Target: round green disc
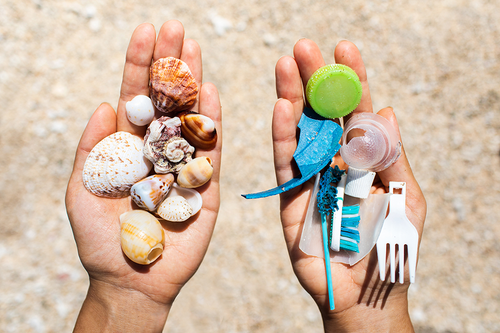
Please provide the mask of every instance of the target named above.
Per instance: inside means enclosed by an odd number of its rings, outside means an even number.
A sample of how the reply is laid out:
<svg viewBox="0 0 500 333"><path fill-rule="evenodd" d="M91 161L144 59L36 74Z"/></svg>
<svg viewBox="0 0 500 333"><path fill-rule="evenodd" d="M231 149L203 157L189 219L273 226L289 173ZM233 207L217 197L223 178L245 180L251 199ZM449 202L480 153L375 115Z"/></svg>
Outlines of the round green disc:
<svg viewBox="0 0 500 333"><path fill-rule="evenodd" d="M347 66L339 64L331 64L320 68L312 75L307 84L306 89L306 97L310 105L315 112L324 117L332 119L342 117L348 114L354 110L360 102L362 94L362 89L361 84L357 75L352 69Z"/></svg>

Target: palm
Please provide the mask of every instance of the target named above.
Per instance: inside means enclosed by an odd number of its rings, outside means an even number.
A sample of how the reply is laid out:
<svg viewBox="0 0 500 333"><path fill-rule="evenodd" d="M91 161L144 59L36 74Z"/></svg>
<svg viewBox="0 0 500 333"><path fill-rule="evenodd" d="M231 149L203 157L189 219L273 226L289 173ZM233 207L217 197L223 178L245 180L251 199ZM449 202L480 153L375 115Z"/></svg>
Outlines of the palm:
<svg viewBox="0 0 500 333"><path fill-rule="evenodd" d="M294 177L296 171L293 167L292 156L296 147L296 126L304 108L303 87L313 72L325 64L317 45L308 40L300 40L294 48L294 57L284 57L279 60L276 67L277 94L280 99L275 105L273 121L273 135L276 174L279 185ZM310 195L313 185L308 182L302 186L281 195L281 217L284 233L294 270L300 282L315 300L325 313L328 308L328 297L324 259L306 255L299 248L299 241ZM340 312L361 303L377 303L378 299L406 293L409 284L389 286L378 279L376 251L372 252L355 265L332 264L333 285L335 298L335 311ZM388 169L378 174L379 180L372 188L372 192L385 193L390 181L405 181L407 185L407 214L421 235L426 210L425 201L418 185L412 174L403 149L402 155L395 164ZM364 65L358 50L351 42L341 42L335 50L335 60L354 69L360 78L363 88L363 95L360 103L353 113L373 111ZM391 122L399 133L397 122L391 108L385 108L378 113ZM340 157L336 155L335 160L336 164L344 164Z"/></svg>
<svg viewBox="0 0 500 333"><path fill-rule="evenodd" d="M155 43L156 33L151 25L140 25L133 34L128 50L117 113L107 104L101 105L93 115L81 139L75 159L74 169L68 187L66 197L67 208L81 260L91 278L119 287L138 291L159 302L166 303L173 300L182 286L194 273L200 264L208 246L214 226L219 206L219 177L221 140L219 139L215 149L208 151L198 151L197 154L210 157L214 166L214 174L211 181L200 189L203 200L202 211L180 226L173 223L164 223L166 245L162 257L154 263L148 266L137 265L126 258L121 250L119 215L134 208L130 197L119 199L111 199L94 196L85 189L82 182L82 170L86 157L92 148L104 137L117 131L126 131L143 137L145 130L128 122L125 113L125 102L140 94L148 94L149 67L152 60L167 56L172 56L184 60L190 67L198 82L202 82L201 54L197 44L193 41L183 39L184 31L180 23L170 21L163 26ZM220 136L220 106L216 88L210 84L204 84L201 88L196 110L214 120Z"/></svg>

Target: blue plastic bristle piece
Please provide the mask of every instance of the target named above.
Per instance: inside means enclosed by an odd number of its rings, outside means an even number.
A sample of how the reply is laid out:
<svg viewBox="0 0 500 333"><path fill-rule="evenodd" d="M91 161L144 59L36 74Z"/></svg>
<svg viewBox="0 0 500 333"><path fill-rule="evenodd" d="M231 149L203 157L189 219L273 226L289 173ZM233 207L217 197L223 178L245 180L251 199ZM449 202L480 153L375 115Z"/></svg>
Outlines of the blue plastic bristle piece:
<svg viewBox="0 0 500 333"><path fill-rule="evenodd" d="M340 241L340 248L344 250L348 250L350 251L359 253L359 249L358 244L353 242L342 239Z"/></svg>
<svg viewBox="0 0 500 333"><path fill-rule="evenodd" d="M351 217L347 217L343 215L342 218L342 226L356 227L358 226L360 221L360 217L359 215Z"/></svg>
<svg viewBox="0 0 500 333"><path fill-rule="evenodd" d="M358 205L354 205L350 206L343 206L342 208L342 212L343 216L345 213L346 215L351 214L358 214L359 212L360 206Z"/></svg>
<svg viewBox="0 0 500 333"><path fill-rule="evenodd" d="M347 250L359 253L359 248L358 244L360 241L360 235L357 229L359 225L360 221L360 217L359 213L360 207L359 205L355 205L351 206L343 206L342 209L341 232L340 249Z"/></svg>

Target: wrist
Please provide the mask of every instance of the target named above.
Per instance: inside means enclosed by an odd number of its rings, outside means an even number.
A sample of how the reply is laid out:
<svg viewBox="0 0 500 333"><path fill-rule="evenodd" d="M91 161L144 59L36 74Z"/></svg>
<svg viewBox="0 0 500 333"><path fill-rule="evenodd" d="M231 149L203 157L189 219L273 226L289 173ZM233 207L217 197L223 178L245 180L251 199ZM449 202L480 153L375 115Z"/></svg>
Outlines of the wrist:
<svg viewBox="0 0 500 333"><path fill-rule="evenodd" d="M324 332L396 332L400 333L405 332L414 332L413 326L410 319L408 309L408 302L406 296L399 299L379 300L380 304L369 304L361 303L341 312L332 312L323 314Z"/></svg>
<svg viewBox="0 0 500 333"><path fill-rule="evenodd" d="M91 279L89 289L76 323L74 332L162 332L171 306L171 304L158 303L139 291L122 288L103 282Z"/></svg>

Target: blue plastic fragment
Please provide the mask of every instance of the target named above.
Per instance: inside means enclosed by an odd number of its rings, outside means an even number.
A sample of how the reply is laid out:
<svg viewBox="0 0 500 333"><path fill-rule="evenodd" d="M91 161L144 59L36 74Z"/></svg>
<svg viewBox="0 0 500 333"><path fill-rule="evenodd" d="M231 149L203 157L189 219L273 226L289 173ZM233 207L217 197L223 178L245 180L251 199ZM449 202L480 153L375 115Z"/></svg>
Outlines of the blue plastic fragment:
<svg viewBox="0 0 500 333"><path fill-rule="evenodd" d="M300 131L298 144L293 156L296 163L302 176L294 178L278 187L257 193L247 194L241 195L246 198L251 199L262 198L282 193L294 188L302 184L311 178L331 162L332 159L340 148L339 142L343 132L341 127L333 121L322 117L317 114L310 108L305 108L298 125Z"/></svg>

